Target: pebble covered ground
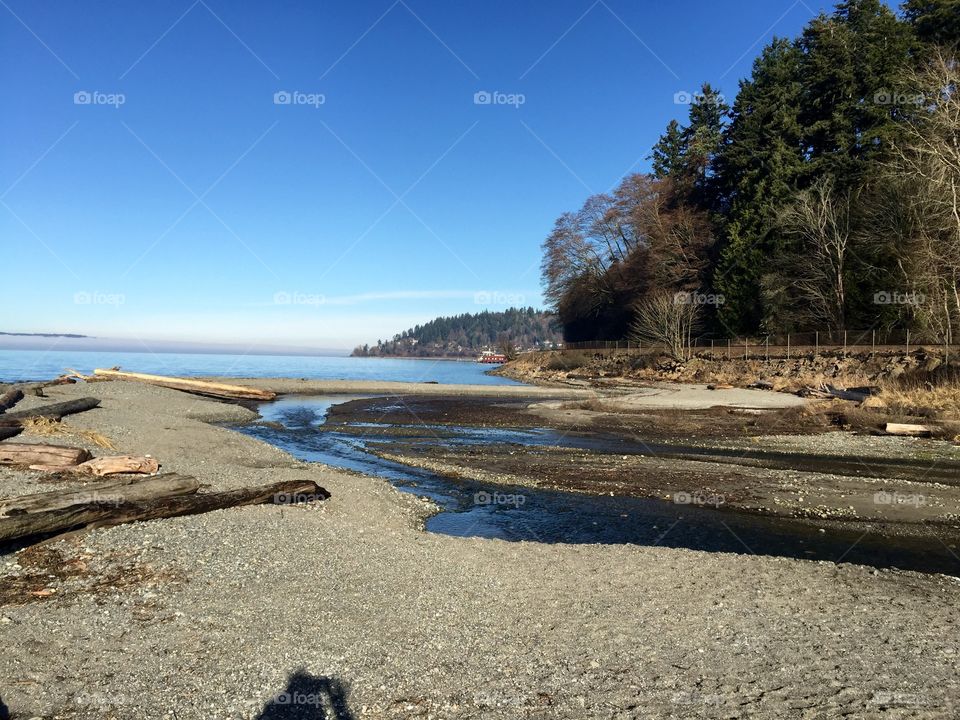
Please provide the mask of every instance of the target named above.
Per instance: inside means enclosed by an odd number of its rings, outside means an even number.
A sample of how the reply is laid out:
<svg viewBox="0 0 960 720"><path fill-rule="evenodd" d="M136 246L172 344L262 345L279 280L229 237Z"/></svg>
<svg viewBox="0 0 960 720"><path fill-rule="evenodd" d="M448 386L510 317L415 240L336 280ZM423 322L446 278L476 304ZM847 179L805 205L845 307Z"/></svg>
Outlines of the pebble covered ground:
<svg viewBox="0 0 960 720"><path fill-rule="evenodd" d="M123 452L154 454L167 470L193 475L214 490L293 479L313 479L333 493L331 500L307 507L258 506L91 531L0 557L0 587L25 589L0 607L0 700L14 718L733 718L953 718L960 712L960 680L958 676L960 580L951 577L745 555L705 553L656 547L543 545L441 536L421 531L430 505L376 480L300 463L281 451L211 422L243 421L253 415L244 409L154 387L115 382L48 389L52 401L94 394L104 407L69 419L70 424L104 433ZM6 471L0 474L0 496L37 490L37 473Z"/></svg>

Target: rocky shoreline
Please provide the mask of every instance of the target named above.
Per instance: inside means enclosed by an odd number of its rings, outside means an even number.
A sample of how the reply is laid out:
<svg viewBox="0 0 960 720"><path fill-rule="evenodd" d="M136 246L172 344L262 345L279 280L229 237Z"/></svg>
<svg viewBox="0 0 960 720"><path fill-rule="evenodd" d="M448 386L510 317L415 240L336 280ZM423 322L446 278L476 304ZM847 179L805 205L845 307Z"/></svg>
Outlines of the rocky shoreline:
<svg viewBox="0 0 960 720"><path fill-rule="evenodd" d="M331 492L331 499L315 505L243 507L200 515L100 529L54 540L32 551L6 547L0 557L0 587L23 591L4 594L0 614L0 704L15 718L235 718L322 717L407 718L833 717L837 716L947 718L957 711L960 582L951 577L839 564L648 546L556 545L452 537L422 532L432 504L392 489L386 482L295 460L286 453L215 423L249 422L257 416L250 410L161 388L118 382L49 388L50 401L96 394L102 408L70 418L69 425L108 436L122 452L150 453L168 470L191 473L208 488L225 489L284 479L313 479ZM1 469L0 496L34 492L42 477L34 471Z"/></svg>

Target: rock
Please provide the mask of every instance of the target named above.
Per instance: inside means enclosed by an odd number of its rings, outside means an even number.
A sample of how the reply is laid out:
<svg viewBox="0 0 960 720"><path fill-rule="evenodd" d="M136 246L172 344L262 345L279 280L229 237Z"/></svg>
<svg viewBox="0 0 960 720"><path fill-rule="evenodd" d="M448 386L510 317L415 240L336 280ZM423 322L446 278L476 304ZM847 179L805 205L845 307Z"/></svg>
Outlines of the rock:
<svg viewBox="0 0 960 720"><path fill-rule="evenodd" d="M859 406L860 408L869 409L883 409L888 407L887 403L877 396L869 396L861 402Z"/></svg>

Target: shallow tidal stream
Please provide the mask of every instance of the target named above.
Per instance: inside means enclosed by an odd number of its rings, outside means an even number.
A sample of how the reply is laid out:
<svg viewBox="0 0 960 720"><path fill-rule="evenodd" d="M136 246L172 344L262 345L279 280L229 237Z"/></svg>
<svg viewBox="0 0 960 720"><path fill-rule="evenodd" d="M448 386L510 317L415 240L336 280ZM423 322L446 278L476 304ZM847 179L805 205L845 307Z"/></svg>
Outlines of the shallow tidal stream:
<svg viewBox="0 0 960 720"><path fill-rule="evenodd" d="M358 398L341 396L292 396L258 406L262 421L238 427L239 431L278 446L298 458L384 478L400 490L427 497L443 509L426 522L427 531L452 535L550 543L632 543L717 552L731 552L849 563L960 575L960 560L937 538L890 538L859 530L831 528L824 531L805 521L759 516L652 499L587 495L550 490L486 484L444 476L381 458L369 451L391 441L381 433L364 434L364 428L383 429L383 423L354 423L348 433L322 427L329 407ZM515 443L519 453L528 445L554 445L626 454L649 452L649 445L605 437L595 439L565 435L552 430L425 426L405 426L405 442L421 434L424 441L454 444Z"/></svg>

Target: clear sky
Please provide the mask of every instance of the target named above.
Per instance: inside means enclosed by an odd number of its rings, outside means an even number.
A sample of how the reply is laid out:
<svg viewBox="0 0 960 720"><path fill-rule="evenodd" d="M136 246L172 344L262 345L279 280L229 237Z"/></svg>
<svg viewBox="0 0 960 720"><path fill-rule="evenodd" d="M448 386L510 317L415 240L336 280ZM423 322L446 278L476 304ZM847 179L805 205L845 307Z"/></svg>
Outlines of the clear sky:
<svg viewBox="0 0 960 720"><path fill-rule="evenodd" d="M5 101L0 123L0 234L3 250L0 331L73 332L107 337L337 347L375 340L436 316L525 304L540 306L539 245L559 214L578 207L588 194L609 190L627 171L646 170L649 149L670 118L687 116L674 97L708 80L731 100L759 50L774 34L794 36L814 14L833 5L813 0L550 1L484 0L273 0L165 0L161 2L34 0L0 0L0 83Z"/></svg>

